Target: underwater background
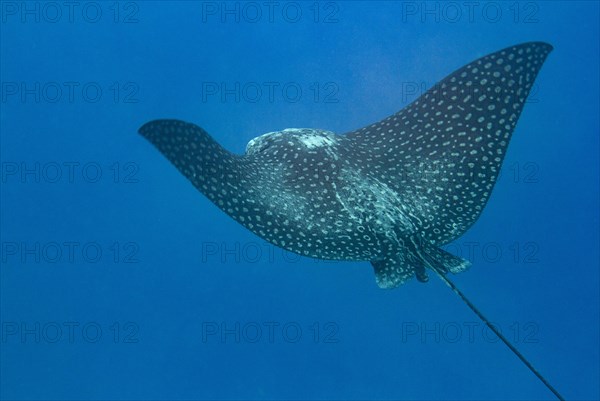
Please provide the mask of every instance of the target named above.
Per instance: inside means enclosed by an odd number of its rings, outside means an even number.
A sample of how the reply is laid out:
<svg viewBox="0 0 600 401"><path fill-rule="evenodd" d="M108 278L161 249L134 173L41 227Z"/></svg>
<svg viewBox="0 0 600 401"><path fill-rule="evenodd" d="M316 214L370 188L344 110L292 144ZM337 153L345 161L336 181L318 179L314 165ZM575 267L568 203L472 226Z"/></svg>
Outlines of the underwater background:
<svg viewBox="0 0 600 401"><path fill-rule="evenodd" d="M527 41L545 41L555 46L537 79L516 128L501 175L485 211L470 231L445 249L472 261L472 268L452 279L568 400L599 400L599 2L544 1L506 2L220 2L168 1L39 2L1 1L0 6L1 155L0 396L2 400L244 400L249 399L306 400L318 399L387 400L553 400L553 395L443 283L433 276L426 285L413 280L394 290L379 290L370 263L328 262L300 257L269 245L233 221L196 190L169 162L136 132L143 123L156 118L176 118L199 124L227 149L242 154L248 141L261 134L289 127L312 127L345 133L393 114L447 75L478 57Z"/></svg>

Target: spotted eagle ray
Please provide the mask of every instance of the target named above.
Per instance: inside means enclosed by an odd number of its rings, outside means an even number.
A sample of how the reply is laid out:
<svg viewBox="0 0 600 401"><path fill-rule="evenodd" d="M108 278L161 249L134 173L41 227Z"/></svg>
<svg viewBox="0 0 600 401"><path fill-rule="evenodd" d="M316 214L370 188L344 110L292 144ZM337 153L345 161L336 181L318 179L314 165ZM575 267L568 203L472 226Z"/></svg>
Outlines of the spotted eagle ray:
<svg viewBox="0 0 600 401"><path fill-rule="evenodd" d="M292 252L313 258L349 261L369 261L373 266L377 284L382 288L395 288L415 276L421 282L428 281L427 268L435 273L464 301L559 399L564 399L531 364L464 295L448 277L448 273L459 273L470 267L470 262L445 251L440 247L460 237L476 222L487 203L500 171L510 139L539 70L552 49L551 45L541 42L530 42L507 48L478 59L452 73L402 110L378 122L342 135L321 129L293 128L267 133L249 141L244 156L230 153L216 142L205 130L193 124L177 120L156 120L143 125L139 131L202 193L228 215L264 240Z"/></svg>

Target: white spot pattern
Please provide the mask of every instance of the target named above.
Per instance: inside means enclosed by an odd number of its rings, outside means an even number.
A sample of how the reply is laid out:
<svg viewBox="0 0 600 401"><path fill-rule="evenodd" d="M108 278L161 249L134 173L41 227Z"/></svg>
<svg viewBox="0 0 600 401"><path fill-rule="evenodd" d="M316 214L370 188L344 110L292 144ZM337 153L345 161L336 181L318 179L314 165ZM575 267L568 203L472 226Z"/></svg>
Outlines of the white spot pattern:
<svg viewBox="0 0 600 401"><path fill-rule="evenodd" d="M143 126L139 132L158 148L194 185L222 210L265 240L299 254L319 258L345 260L370 260L375 268L378 284L384 288L393 288L415 275L422 281L426 281L425 266L458 273L469 265L466 261L444 252L438 247L459 237L476 221L490 196L514 128L538 72L552 47L539 41L508 48L474 61L450 75L401 111L379 122L341 136L328 131L312 129L288 129L259 136L248 143L246 154L240 157L227 152L203 130L195 125L175 120L157 120Z"/></svg>

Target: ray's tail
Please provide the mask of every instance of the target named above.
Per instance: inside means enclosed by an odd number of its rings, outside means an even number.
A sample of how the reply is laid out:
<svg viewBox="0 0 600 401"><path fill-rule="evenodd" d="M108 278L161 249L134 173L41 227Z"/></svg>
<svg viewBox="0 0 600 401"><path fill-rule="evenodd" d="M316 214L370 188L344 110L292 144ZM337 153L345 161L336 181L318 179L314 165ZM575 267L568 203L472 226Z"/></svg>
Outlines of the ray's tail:
<svg viewBox="0 0 600 401"><path fill-rule="evenodd" d="M487 326L491 330L497 335L500 339L542 382L560 401L565 401L565 399L531 363L495 326L485 317L482 313L457 287L444 273L440 272L437 268L433 268L434 271L443 282L457 295L462 299L465 303Z"/></svg>

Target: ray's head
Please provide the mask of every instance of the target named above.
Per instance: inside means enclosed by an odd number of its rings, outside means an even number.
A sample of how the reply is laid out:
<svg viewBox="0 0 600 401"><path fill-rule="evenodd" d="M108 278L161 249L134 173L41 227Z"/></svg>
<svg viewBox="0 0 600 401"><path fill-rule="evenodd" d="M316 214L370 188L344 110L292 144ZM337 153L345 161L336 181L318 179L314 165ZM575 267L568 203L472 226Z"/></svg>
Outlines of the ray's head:
<svg viewBox="0 0 600 401"><path fill-rule="evenodd" d="M246 156L261 156L268 155L283 161L289 158L297 158L302 154L313 154L322 151L331 151L336 148L341 139L337 135L330 131L306 128L288 128L281 131L269 132L253 139L249 141L246 147Z"/></svg>

